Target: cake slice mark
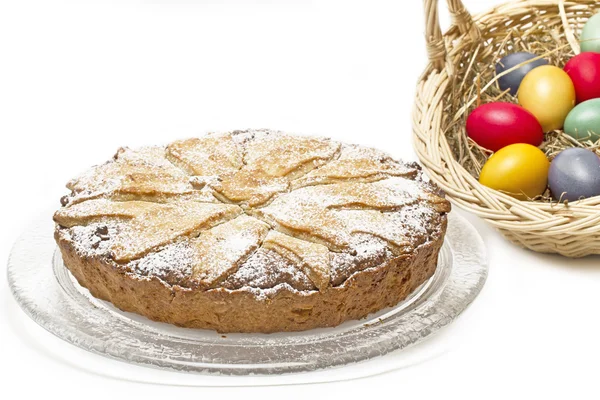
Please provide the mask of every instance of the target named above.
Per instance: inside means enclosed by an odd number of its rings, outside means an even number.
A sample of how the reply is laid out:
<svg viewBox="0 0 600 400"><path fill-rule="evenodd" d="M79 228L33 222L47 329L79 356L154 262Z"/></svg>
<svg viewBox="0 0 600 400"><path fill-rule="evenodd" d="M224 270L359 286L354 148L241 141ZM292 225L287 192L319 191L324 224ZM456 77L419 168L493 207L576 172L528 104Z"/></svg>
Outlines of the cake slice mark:
<svg viewBox="0 0 600 400"><path fill-rule="evenodd" d="M291 261L304 272L317 288L322 291L328 287L330 282L330 256L329 249L324 245L306 241L275 231L270 231L263 243L263 248L272 250Z"/></svg>
<svg viewBox="0 0 600 400"><path fill-rule="evenodd" d="M239 170L243 165L243 155L241 154L237 144L233 141L230 134L213 134L200 138L195 138L174 142L168 145L166 149L166 155L167 159L190 175L195 176L217 176Z"/></svg>
<svg viewBox="0 0 600 400"><path fill-rule="evenodd" d="M306 275L295 263L273 251L261 246L241 264L239 268L218 286L233 290L244 289L254 291L260 289L287 288L302 291L313 291L318 290L314 284Z"/></svg>
<svg viewBox="0 0 600 400"><path fill-rule="evenodd" d="M433 202L436 196L426 192L423 187L413 180L400 177L394 177L372 183L352 182L346 182L337 184L310 186L293 191L288 196L296 201L319 203L321 207L332 209L358 208L385 211L394 211L419 201Z"/></svg>
<svg viewBox="0 0 600 400"><path fill-rule="evenodd" d="M343 253L331 253L332 257L331 264L331 286L341 286L356 273L361 271L380 266L385 262L393 258L402 258L407 256L397 256L393 253L389 242L370 234L356 233L353 237L354 241L352 251Z"/></svg>
<svg viewBox="0 0 600 400"><path fill-rule="evenodd" d="M397 249L402 249L410 246L410 240L408 240L405 229L399 227L403 225L391 224L388 215L394 215L394 213L386 213L374 210L363 210L359 211L351 210L345 210L340 213L345 218L348 223L349 229L352 234L360 233L367 234L377 237L387 242L393 247Z"/></svg>
<svg viewBox="0 0 600 400"><path fill-rule="evenodd" d="M167 204L155 212L151 212L133 220L125 226L112 250L113 258L118 262L122 262L137 258L156 248L171 242L182 236L197 236L201 232L227 220L234 218L243 212L238 206L187 201L179 203Z"/></svg>
<svg viewBox="0 0 600 400"><path fill-rule="evenodd" d="M284 209L272 208L273 203L265 208L245 210L246 212L267 223L275 230L281 233L310 242L320 244L326 246L330 251L339 252L346 250L349 244L349 237L346 233L344 223L332 213L326 210L313 208L309 209L300 206L296 209L297 213L293 216Z"/></svg>
<svg viewBox="0 0 600 400"><path fill-rule="evenodd" d="M77 178L70 181L67 186L71 191L71 195L64 198L63 205L77 203L83 201L102 197L132 200L145 200L162 202L178 196L194 194L196 191L189 181L189 176L166 159L164 147L146 147L136 151L126 148L120 148L111 161L98 166L93 167Z"/></svg>
<svg viewBox="0 0 600 400"><path fill-rule="evenodd" d="M269 203L281 193L289 192L290 188L289 182L294 179L324 165L339 155L340 143L309 138L298 138L271 131L257 131L246 137L241 136L236 138L241 141L243 150L243 165L240 169L233 171L228 171L220 175L218 179L208 184L216 191L215 195L220 201L239 204L246 208L263 207ZM244 135L243 131L236 135Z"/></svg>
<svg viewBox="0 0 600 400"><path fill-rule="evenodd" d="M111 194L150 197L170 197L193 192L193 188L189 182L187 177L175 175L158 167L149 167L143 164L115 163L111 162L95 167L82 176L71 182L68 186L72 191L69 203L74 203Z"/></svg>
<svg viewBox="0 0 600 400"><path fill-rule="evenodd" d="M424 182L419 179L419 169L417 164L405 164L395 160L388 154L379 150L358 145L343 144L338 157L311 171L306 175L291 182L291 192L310 186L343 185L359 184L359 186L347 186L345 190L348 201L326 206L332 209L370 209L385 212L397 211L408 205L424 200L440 213L450 212L450 205L444 198L440 196ZM398 188L404 190L411 189L407 197L415 197L414 201L410 200L386 206L377 202L373 202L373 198L395 195L397 198ZM354 193L359 199L358 193L367 187L367 202L360 199L353 201L349 200ZM374 182L376 186L368 186Z"/></svg>
<svg viewBox="0 0 600 400"><path fill-rule="evenodd" d="M195 253L193 269L191 278L202 286L213 287L226 279L232 274L236 272L240 265L246 260L260 247L270 228L268 225L256 219L246 215L241 215L236 218L205 231L190 241Z"/></svg>
<svg viewBox="0 0 600 400"><path fill-rule="evenodd" d="M343 210L339 211L340 217L347 221L348 226L352 235L361 234L367 234L382 239L388 243L393 253L397 255L404 254L419 246L429 240L432 232L429 229L427 222L435 220L440 215L428 205L423 203L416 203L407 206L398 211L392 212L383 212L372 210L356 211L358 210Z"/></svg>
<svg viewBox="0 0 600 400"><path fill-rule="evenodd" d="M151 202L137 201L117 202L102 198L78 203L59 209L54 215L54 221L60 225L68 228L78 225L86 225L106 218L113 219L130 220L156 210L156 204Z"/></svg>
<svg viewBox="0 0 600 400"><path fill-rule="evenodd" d="M199 238L203 238L205 233L216 234L226 229L232 231L226 227L234 223L239 231L249 228L251 229L258 225L260 229L270 230L267 225L254 218L251 225L239 222L251 217L242 214L230 220L224 219L215 224L210 228L201 232L197 235L181 236L171 242L150 251L142 257L135 259L123 264L130 272L143 276L152 276L157 277L169 285L175 285L186 288L197 287L208 289L207 282L199 282L195 275L195 269L201 261L209 260L215 262L223 261L223 257L219 257L219 249L209 246L205 246L207 251L201 252L199 248ZM111 237L116 238L116 228L112 225L106 238L102 241L103 249L98 248L91 253L106 254L106 246L110 244ZM244 260L251 256L257 250L253 248L248 255L240 258L238 263L242 264ZM231 251L240 248L238 240L238 245L234 245L226 254L231 255ZM238 232L240 236L252 236L251 232L242 233ZM251 246L257 249L266 233L262 236L257 246ZM88 227L98 226L102 227L107 225L97 224ZM83 228L81 225L74 228ZM222 243L217 244L222 248ZM231 244L236 244L234 240ZM215 249L217 254L215 258Z"/></svg>
<svg viewBox="0 0 600 400"><path fill-rule="evenodd" d="M173 242L165 245L150 252L143 257L131 261L126 266L130 272L140 276L148 276L157 278L171 286L175 285L185 287L185 282L189 282L191 276L195 253L193 248L190 244L189 238L179 238Z"/></svg>
<svg viewBox="0 0 600 400"><path fill-rule="evenodd" d="M293 190L308 186L319 185L324 185L347 182L368 183L374 182L393 177L405 177L410 178L416 176L417 170L396 162L379 159L357 158L340 158L330 162L298 179L292 181L291 185Z"/></svg>
<svg viewBox="0 0 600 400"><path fill-rule="evenodd" d="M222 175L219 179L210 185L215 192L215 195L220 201L238 204L248 207L259 207L272 200L277 193L288 191L289 185L288 181L284 178L265 176L262 172L249 168L244 168L240 170Z"/></svg>
<svg viewBox="0 0 600 400"><path fill-rule="evenodd" d="M72 206L60 209L55 215L54 219L60 226L71 227L101 221L111 222L120 221L120 229L113 241L110 250L114 260L118 262L125 262L141 256L154 249L172 242L182 236L193 236L222 222L234 218L243 212L238 206L190 201L181 201L170 203L156 203L136 201L126 202L115 202L105 199L98 199L76 204Z"/></svg>
<svg viewBox="0 0 600 400"><path fill-rule="evenodd" d="M395 177L373 183L348 182L337 184L308 186L277 197L272 203L263 208L250 210L253 215L268 223L277 231L308 241L324 245L334 252L345 252L351 248L357 234L366 234L383 239L393 247L396 254L402 253L414 244L410 234L422 228L412 223L406 210L412 211L433 209L438 212L449 212L449 204L438 196L427 191L424 184L403 178ZM427 221L422 218L418 223L423 224Z"/></svg>
<svg viewBox="0 0 600 400"><path fill-rule="evenodd" d="M255 170L263 171L266 176L293 179L299 174L303 174L333 159L340 150L340 144L333 141L307 137L299 137L276 133L261 135L248 142L246 146L246 165L251 166Z"/></svg>
<svg viewBox="0 0 600 400"><path fill-rule="evenodd" d="M219 200L215 197L213 193L207 190L194 190L189 192L178 194L154 193L143 194L137 193L136 194L120 192L101 193L97 193L92 196L80 197L73 201L68 201L66 205L67 207L93 200L109 200L115 202L128 202L137 201L151 203L160 203L158 204L171 203L181 201L194 201L204 203L219 203Z"/></svg>

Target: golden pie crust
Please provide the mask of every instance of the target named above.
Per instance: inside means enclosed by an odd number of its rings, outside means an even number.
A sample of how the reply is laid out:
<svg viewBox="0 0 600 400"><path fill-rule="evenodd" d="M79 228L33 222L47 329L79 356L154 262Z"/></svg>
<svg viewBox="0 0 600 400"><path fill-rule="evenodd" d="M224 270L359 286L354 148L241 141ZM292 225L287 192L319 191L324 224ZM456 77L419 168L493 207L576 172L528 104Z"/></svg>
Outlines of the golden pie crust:
<svg viewBox="0 0 600 400"><path fill-rule="evenodd" d="M264 332L295 331L334 326L351 319L358 319L400 302L433 274L444 237L450 206L439 190L424 178L418 165L402 163L375 149L340 143L328 139L291 135L266 129L214 134L138 150L120 149L111 161L95 167L68 183L71 193L61 199L62 207L55 213L56 237L65 264L78 281L98 298L112 302L117 307L155 320L185 327L212 329L221 332Z"/></svg>

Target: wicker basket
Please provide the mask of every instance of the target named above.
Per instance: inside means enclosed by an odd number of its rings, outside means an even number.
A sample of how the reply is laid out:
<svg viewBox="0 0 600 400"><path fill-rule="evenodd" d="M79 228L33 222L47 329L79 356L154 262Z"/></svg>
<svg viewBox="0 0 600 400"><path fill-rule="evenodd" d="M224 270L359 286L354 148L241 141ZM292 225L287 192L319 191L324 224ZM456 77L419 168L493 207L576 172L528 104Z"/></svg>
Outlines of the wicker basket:
<svg viewBox="0 0 600 400"><path fill-rule="evenodd" d="M464 133L465 118L476 103L466 106L462 117L457 119L449 104L456 104L459 95L464 99L465 91L479 85L468 76L474 63L486 63L491 66L489 74L481 79L481 90L485 90L486 79L493 79L493 67L503 51L497 50L506 43L501 43L513 31L526 32L519 40L550 34L572 54L580 52L576 38L586 20L600 10L600 3L595 0L572 1L544 0L515 1L498 7L488 12L472 17L467 11L460 0L448 0L453 25L445 35L441 34L436 0L424 0L426 16L426 29L428 52L430 63L418 83L413 119L414 146L420 160L430 177L443 189L454 204L483 218L495 227L512 242L538 252L557 253L570 257L580 257L592 254L600 254L600 196L568 204L546 201L522 201L483 186L478 181L474 172L456 160L462 159L448 137L449 131L459 129Z"/></svg>

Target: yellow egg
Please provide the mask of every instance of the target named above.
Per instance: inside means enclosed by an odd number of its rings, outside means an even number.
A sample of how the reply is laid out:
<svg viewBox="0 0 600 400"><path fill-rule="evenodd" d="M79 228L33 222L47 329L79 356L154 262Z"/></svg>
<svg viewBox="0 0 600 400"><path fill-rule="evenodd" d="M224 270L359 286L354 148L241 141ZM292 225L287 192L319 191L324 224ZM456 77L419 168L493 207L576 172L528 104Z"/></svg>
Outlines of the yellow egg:
<svg viewBox="0 0 600 400"><path fill-rule="evenodd" d="M479 182L484 185L493 189L497 190L521 200L526 200L540 195L544 193L547 187L548 175L550 164L544 153L536 147L528 144L514 144L505 147L496 152L488 159L483 168L480 175Z"/></svg>
<svg viewBox="0 0 600 400"><path fill-rule="evenodd" d="M563 128L565 120L570 111L574 108L576 99L576 93L573 83L567 73L555 66L546 65L533 69L525 76L519 88L518 95L518 100L520 104L537 118L545 132Z"/></svg>

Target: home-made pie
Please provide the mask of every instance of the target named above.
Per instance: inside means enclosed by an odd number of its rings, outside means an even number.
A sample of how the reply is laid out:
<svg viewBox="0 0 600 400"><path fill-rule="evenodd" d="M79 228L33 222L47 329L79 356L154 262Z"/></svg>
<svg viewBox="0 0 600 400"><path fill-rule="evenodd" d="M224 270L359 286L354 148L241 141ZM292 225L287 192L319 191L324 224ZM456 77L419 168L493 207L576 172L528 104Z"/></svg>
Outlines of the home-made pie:
<svg viewBox="0 0 600 400"><path fill-rule="evenodd" d="M398 162L379 150L318 138L289 135L264 129L217 134L175 142L166 146L119 150L112 160L93 168L67 184L71 193L61 199L62 207L55 213L56 237L65 264L79 282L96 297L112 302L118 308L179 326L212 329L222 332L261 332L294 331L334 326L350 319L358 319L401 301L433 274L444 235L450 206L433 184L427 182L417 165Z"/></svg>

